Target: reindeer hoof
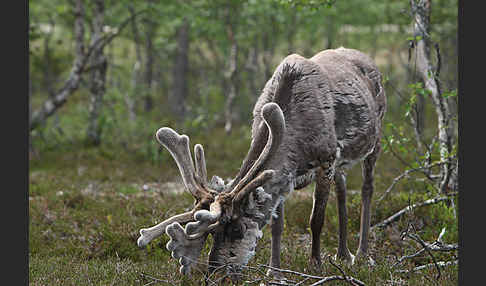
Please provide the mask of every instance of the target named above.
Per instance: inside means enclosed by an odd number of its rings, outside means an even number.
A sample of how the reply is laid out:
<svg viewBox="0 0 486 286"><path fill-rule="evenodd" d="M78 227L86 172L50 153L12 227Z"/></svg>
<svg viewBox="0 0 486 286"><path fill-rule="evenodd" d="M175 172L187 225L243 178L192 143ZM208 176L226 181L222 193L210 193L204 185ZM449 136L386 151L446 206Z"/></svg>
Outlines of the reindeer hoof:
<svg viewBox="0 0 486 286"><path fill-rule="evenodd" d="M366 254L362 254L362 253L358 251L356 255L356 261L360 262L361 263L367 263L370 267L374 267L376 264L376 262L372 259L370 255Z"/></svg>
<svg viewBox="0 0 486 286"><path fill-rule="evenodd" d="M346 254L339 254L339 253L334 256L334 260L338 260L343 261L349 266L354 265L355 261L355 256L348 251L347 250Z"/></svg>
<svg viewBox="0 0 486 286"><path fill-rule="evenodd" d="M285 280L285 278L283 274L281 272L273 270L274 269L269 269L266 273L267 276L272 277L276 280L279 281Z"/></svg>
<svg viewBox="0 0 486 286"><path fill-rule="evenodd" d="M309 260L309 264L308 264L310 269L319 270L322 264L322 263L320 258L312 257Z"/></svg>

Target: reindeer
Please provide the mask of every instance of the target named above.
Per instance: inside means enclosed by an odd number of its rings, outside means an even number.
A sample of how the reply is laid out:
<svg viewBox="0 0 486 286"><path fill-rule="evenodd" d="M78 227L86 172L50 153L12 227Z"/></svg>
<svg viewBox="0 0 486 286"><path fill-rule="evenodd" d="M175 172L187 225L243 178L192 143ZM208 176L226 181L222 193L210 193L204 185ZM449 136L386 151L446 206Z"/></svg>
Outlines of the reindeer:
<svg viewBox="0 0 486 286"><path fill-rule="evenodd" d="M332 50L325 50L308 59L296 54L289 55L277 67L272 77L266 84L253 110L252 137L250 148L235 178L226 184L216 175L208 182L203 146L199 144L194 145L195 165L192 159L188 138L167 127L160 128L156 133L156 139L171 153L177 164L185 186L195 198L193 210L172 217L150 228L141 229L137 246L142 247L165 232L171 238L166 246L174 258L179 260L181 274L187 274L196 263L207 238L210 233L214 242L209 254L209 272L223 265L233 265L232 271L239 271L254 255L258 239L262 237L262 227L271 223L271 249L270 266L280 269L280 248L284 222L284 200L295 189L301 189L315 181L312 212L310 218L312 238L310 261L311 265L320 265L320 237L331 183L335 182L339 220L339 242L336 257L350 263L355 261L347 246L346 170L358 162L362 162L362 173L363 179L359 246L355 257L368 257L368 236L370 228L370 206L373 190L373 177L375 164L381 149L382 122L386 107L386 98L382 83L382 76L370 58L357 50L339 48ZM268 274L278 276L277 272L270 270Z"/></svg>

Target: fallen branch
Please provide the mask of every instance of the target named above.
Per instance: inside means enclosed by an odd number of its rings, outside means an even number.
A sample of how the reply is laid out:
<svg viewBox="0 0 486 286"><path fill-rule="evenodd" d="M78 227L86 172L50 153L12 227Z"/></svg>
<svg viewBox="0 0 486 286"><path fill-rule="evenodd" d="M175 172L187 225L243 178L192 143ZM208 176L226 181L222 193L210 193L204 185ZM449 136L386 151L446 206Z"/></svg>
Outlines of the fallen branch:
<svg viewBox="0 0 486 286"><path fill-rule="evenodd" d="M458 250L458 244L441 244L437 242L435 242L431 244L426 243L426 247L421 249L417 252L413 254L404 256L398 259L396 263L391 266L395 267L401 263L406 259L408 259L416 257L425 252L426 248L431 251L447 252L450 251Z"/></svg>
<svg viewBox="0 0 486 286"><path fill-rule="evenodd" d="M355 282L351 285L365 285L364 283L356 279L351 277L350 280L345 280L347 279L341 276L333 275L334 276L329 276L324 278L320 280L315 283L311 284L311 286L315 286L324 284L324 283L336 280L344 280L350 282L348 281L352 281Z"/></svg>
<svg viewBox="0 0 486 286"><path fill-rule="evenodd" d="M445 227L443 228L438 237L433 243L424 242L417 233L415 228L413 224L409 224L406 231L401 235L402 239L408 237L419 243L423 247L419 251L411 255L404 256L399 259L396 263L392 265L392 268L395 267L406 259L415 257L423 253L423 252L427 252L432 259L433 263L428 264L424 266L415 267L412 271L424 269L431 266L435 266L438 272L436 279L437 281L441 275L440 266L443 266L443 263L437 262L435 258L432 253L432 251L450 251L459 249L457 244L442 244L442 237L445 233ZM407 273L411 271L405 270L396 270L396 272ZM410 226L415 233L409 233Z"/></svg>
<svg viewBox="0 0 486 286"><path fill-rule="evenodd" d="M398 270L395 272L404 273L409 273L417 271L424 270L424 269L436 266L436 265L440 267L444 267L458 264L458 259L451 261L440 261L434 264L434 263L423 265L416 267L411 270Z"/></svg>
<svg viewBox="0 0 486 286"><path fill-rule="evenodd" d="M307 278L314 279L321 279L324 278L320 276L316 276L298 272L296 271L284 269L282 269L274 267L268 265L258 264L259 267L269 268L269 269L277 271L283 273L296 275Z"/></svg>
<svg viewBox="0 0 486 286"><path fill-rule="evenodd" d="M312 286L321 285L327 282L338 280L345 281L353 285L365 286L364 282L361 281L353 277L345 275L344 271L339 267L335 264L334 264L329 256L330 263L338 269L343 275L343 276L336 275L324 277L320 276L316 276L298 272L296 271L277 268L270 266L266 265L258 264L258 266L268 268L278 272L296 275L308 279L320 279L311 285Z"/></svg>
<svg viewBox="0 0 486 286"><path fill-rule="evenodd" d="M394 179L391 184L384 193L377 201L377 203L380 203L385 197L387 195L390 193L398 182L409 175L410 173L420 171L426 170L430 170L433 167L442 165L448 163L450 163L450 159L446 161L439 161L423 166L415 168L409 169L404 172L395 178ZM431 178L429 177L429 179L433 179Z"/></svg>
<svg viewBox="0 0 486 286"><path fill-rule="evenodd" d="M363 282L360 281L352 277L346 275L343 269L333 262L331 256L328 256L328 261L329 259L330 264L337 268L341 273L344 278L345 278L346 282L350 283L350 284L355 286L358 285L364 285Z"/></svg>
<svg viewBox="0 0 486 286"><path fill-rule="evenodd" d="M408 237L412 238L412 239L421 244L421 245L429 255L432 258L433 264L436 268L438 272L438 274L436 278L437 280L440 278L441 274L439 266L435 258L430 250L427 246L425 242L421 239L419 235L415 234L408 234Z"/></svg>
<svg viewBox="0 0 486 286"><path fill-rule="evenodd" d="M373 231L377 228L382 228L386 226L399 219L401 216L415 208L435 204L440 202L443 201L449 200L451 196L457 195L457 193L450 193L448 195L427 200L421 203L417 203L410 206L410 205L406 207L389 217L383 221L371 227L371 231Z"/></svg>

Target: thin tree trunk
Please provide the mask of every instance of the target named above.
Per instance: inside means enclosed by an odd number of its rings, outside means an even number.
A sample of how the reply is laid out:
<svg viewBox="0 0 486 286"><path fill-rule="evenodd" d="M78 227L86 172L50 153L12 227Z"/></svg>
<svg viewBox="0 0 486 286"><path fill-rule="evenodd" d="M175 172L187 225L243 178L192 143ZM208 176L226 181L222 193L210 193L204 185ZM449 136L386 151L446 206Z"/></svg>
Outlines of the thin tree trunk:
<svg viewBox="0 0 486 286"><path fill-rule="evenodd" d="M144 79L146 90L145 89L144 106L144 110L148 111L152 110L153 106L152 87L153 76L154 54L153 40L155 29L155 23L149 19L145 19L146 24L145 47Z"/></svg>
<svg viewBox="0 0 486 286"><path fill-rule="evenodd" d="M235 15L234 15L237 9L233 9L232 13L230 13L230 7L228 7L226 19L226 30L228 39L230 43L230 49L228 61L228 68L225 73L225 78L227 86L226 98L225 107L224 114L225 112L225 132L230 133L232 129L233 114L232 109L233 102L236 97L237 89L237 65L238 47L236 38Z"/></svg>
<svg viewBox="0 0 486 286"><path fill-rule="evenodd" d="M425 126L425 120L426 116L425 111L425 107L426 103L424 95L418 93L416 102L414 107L414 111L411 118L414 126L414 130L416 137L419 150L422 150L422 143L424 138L423 133ZM419 20L415 14L414 23L414 30L422 35L423 41L420 41L421 48L425 54L428 60L430 57L430 42L428 36L430 33L430 9L424 11ZM416 64L420 65L419 61L423 60L419 58L417 52L416 59ZM414 82L415 73L411 76Z"/></svg>
<svg viewBox="0 0 486 286"><path fill-rule="evenodd" d="M176 33L177 43L178 47L173 72L174 83L173 92L170 101L171 112L179 119L183 119L186 111L185 104L185 100L188 94L188 82L189 60L189 47L190 43L189 36L189 32L190 24L187 19L184 19L182 24L178 28Z"/></svg>
<svg viewBox="0 0 486 286"><path fill-rule="evenodd" d="M53 78L52 71L52 59L50 43L51 38L54 31L54 27L55 23L51 17L49 17L49 24L52 30L44 38L44 61L45 65L44 66L43 81L44 87L48 94L50 99L52 100L56 94L55 93ZM57 113L54 118L54 128L58 130L62 134L64 134L60 126L60 121Z"/></svg>
<svg viewBox="0 0 486 286"><path fill-rule="evenodd" d="M370 53L370 57L374 60L376 59L376 55L378 50L378 34L379 34L376 27L376 24L371 27L371 32L370 30L371 36L371 42L372 48Z"/></svg>
<svg viewBox="0 0 486 286"><path fill-rule="evenodd" d="M226 73L225 72L225 77L227 81L227 92L226 96L227 96L225 104L225 129L226 133L230 133L232 129L233 114L232 109L233 102L236 97L237 89L237 59L238 47L236 42L233 38L230 49L229 62L229 67Z"/></svg>
<svg viewBox="0 0 486 286"><path fill-rule="evenodd" d="M101 142L102 125L101 127L99 118L102 111L103 103L103 97L105 93L106 89L105 87L107 70L107 64L108 62L104 54L99 55L95 56L99 66L98 68L92 71L90 88L91 98L90 106L89 111L89 120L87 134L88 139L88 143L94 145L99 145Z"/></svg>
<svg viewBox="0 0 486 286"><path fill-rule="evenodd" d="M265 80L269 80L271 78L272 74L272 70L271 61L273 54L274 46L271 42L270 38L269 31L265 31L263 34L263 56L264 74Z"/></svg>
<svg viewBox="0 0 486 286"><path fill-rule="evenodd" d="M135 101L136 103L135 96L138 94L139 86L140 62L136 61L134 65L132 70L131 83L131 87L130 89L125 91L124 94L124 99L127 106L128 111L130 120L132 121L136 120Z"/></svg>
<svg viewBox="0 0 486 286"><path fill-rule="evenodd" d="M276 20L274 15L269 18L270 21L269 26L270 24L270 32L267 28L263 33L263 58L264 72L265 82L271 78L273 74L272 57L273 59L275 49L275 45L276 41L272 36L276 36L278 33L276 26ZM269 23L264 23L267 25Z"/></svg>
<svg viewBox="0 0 486 286"><path fill-rule="evenodd" d="M436 73L432 68L429 55L430 45L429 23L430 7L430 0L411 0L411 5L414 16L414 25L415 35L422 37L416 44L417 69L424 83L424 87L430 92L430 96L435 107L438 118L438 136L441 160L446 161L448 156L452 152L451 136L449 127L450 113L448 104L442 96L439 83L435 77ZM443 164L441 171L441 176L440 189L442 193L446 193L450 176L452 170L451 163Z"/></svg>
<svg viewBox="0 0 486 286"><path fill-rule="evenodd" d="M130 14L132 18L130 22L135 46L135 50L136 60L139 64L140 65L142 64L142 60L141 43L139 30L134 15L135 15L135 11L132 4L131 3L128 7Z"/></svg>
<svg viewBox="0 0 486 286"><path fill-rule="evenodd" d="M102 110L103 98L105 92L105 88L107 69L107 60L104 54L104 48L100 47L94 51L91 60L91 64L96 67L91 71L90 84L91 101L89 111L89 119L87 133L87 140L89 144L98 145L101 143L101 137L102 127L99 123L99 117ZM94 4L93 32L91 40L92 44L97 41L102 37L104 21L104 12L105 8L104 4L104 0L96 0Z"/></svg>
<svg viewBox="0 0 486 286"><path fill-rule="evenodd" d="M248 54L246 63L245 68L247 72L249 84L249 87L252 98L256 100L260 94L259 93L259 82L257 85L257 79L259 74L258 55L258 48L256 44L253 44L248 50Z"/></svg>
<svg viewBox="0 0 486 286"><path fill-rule="evenodd" d="M290 20L290 24L287 28L287 42L288 46L287 50L287 54L290 54L295 53L295 39L297 24L296 26L297 18L297 12L296 7L292 7L290 12L291 14Z"/></svg>
<svg viewBox="0 0 486 286"><path fill-rule="evenodd" d="M75 50L75 59L69 76L61 90L56 95L44 102L43 106L40 109L33 112L30 122L30 130L34 129L47 119L50 116L61 106L65 103L68 97L78 88L82 73L87 61L87 57L85 56L84 33L84 4L82 0L76 0L73 8L75 17L74 28Z"/></svg>
<svg viewBox="0 0 486 286"><path fill-rule="evenodd" d="M55 93L53 85L52 72L51 57L50 40L52 36L52 30L51 32L47 34L44 38L44 63L43 82L45 89L46 89L49 96L52 97L56 94ZM50 24L52 28L54 28L54 24L52 20L49 20L49 24Z"/></svg>
<svg viewBox="0 0 486 286"><path fill-rule="evenodd" d="M136 60L133 66L131 78L131 87L129 92L125 92L125 100L129 114L130 121L134 121L136 118L136 98L140 93L141 80L142 60L142 56L140 34L135 17L135 10L132 4L128 5L128 9L132 18L130 22L133 37L133 41L135 45L135 52Z"/></svg>
<svg viewBox="0 0 486 286"><path fill-rule="evenodd" d="M330 14L327 18L326 16L325 22L327 34L327 40L326 49L332 49L334 45L334 42L336 33L336 29L334 16Z"/></svg>
<svg viewBox="0 0 486 286"><path fill-rule="evenodd" d="M117 32L104 36L98 41L95 42L85 50L84 39L84 7L83 0L75 0L74 4L74 13L75 17L74 26L75 58L69 75L62 88L51 98L45 101L39 109L32 113L32 116L29 124L29 128L31 131L38 127L42 123L50 116L54 114L60 107L64 105L69 97L78 89L82 73L87 70L86 65L90 57L95 49L99 49L110 43L115 37L119 35L132 18L130 18L125 21L118 27ZM145 11L143 10L140 12L136 13L133 17Z"/></svg>

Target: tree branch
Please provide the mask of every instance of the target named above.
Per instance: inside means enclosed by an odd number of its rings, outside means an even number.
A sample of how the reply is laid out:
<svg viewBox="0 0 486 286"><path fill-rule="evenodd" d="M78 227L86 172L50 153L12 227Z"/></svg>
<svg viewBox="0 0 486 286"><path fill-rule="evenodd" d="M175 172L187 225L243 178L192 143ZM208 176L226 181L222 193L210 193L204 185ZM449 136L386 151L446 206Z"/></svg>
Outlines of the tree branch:
<svg viewBox="0 0 486 286"><path fill-rule="evenodd" d="M384 193L377 201L377 203L380 203L388 193L390 193L398 182L409 175L410 173L425 170L429 170L427 173L431 173L430 172L430 168L435 167L433 166L438 166L442 165L446 163L450 163L450 159L445 161L446 162L440 161L434 163L419 167L410 169L407 170L398 176L394 178L391 185L390 185Z"/></svg>
<svg viewBox="0 0 486 286"><path fill-rule="evenodd" d="M75 21L74 31L76 44L75 51L75 59L70 73L62 88L52 97L45 101L40 108L32 113L29 124L30 132L36 128L50 116L54 114L59 108L65 104L69 96L71 96L79 87L81 80L81 76L85 71L86 66L92 53L96 50L101 49L112 41L117 36L121 33L121 32L133 18L147 11L147 9L137 12L121 23L116 32L102 37L90 44L87 51L85 51L84 40L84 6L82 0L77 0L74 7Z"/></svg>
<svg viewBox="0 0 486 286"><path fill-rule="evenodd" d="M389 217L383 221L371 227L371 231L373 231L377 228L383 228L388 225L399 219L401 216L415 208L435 204L440 202L443 201L449 200L451 196L454 196L458 194L456 193L450 193L446 195L441 197L438 197L424 201L424 202L414 204L410 206L410 205L402 209L396 213Z"/></svg>
<svg viewBox="0 0 486 286"><path fill-rule="evenodd" d="M456 259L457 260L447 261L440 261L434 264L434 263L423 265L416 267L411 270L397 270L397 272L402 273L408 273L422 270L427 268L434 267L444 267L458 264L458 260Z"/></svg>

